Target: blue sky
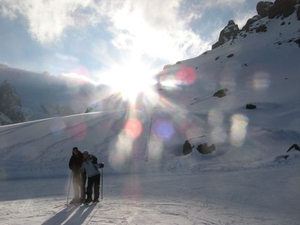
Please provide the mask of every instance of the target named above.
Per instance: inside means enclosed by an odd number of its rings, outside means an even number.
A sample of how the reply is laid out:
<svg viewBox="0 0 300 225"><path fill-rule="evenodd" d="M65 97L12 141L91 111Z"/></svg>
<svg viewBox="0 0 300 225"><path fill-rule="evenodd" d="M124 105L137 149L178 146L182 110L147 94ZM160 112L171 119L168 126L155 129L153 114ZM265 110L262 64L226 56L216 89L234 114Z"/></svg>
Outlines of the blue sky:
<svg viewBox="0 0 300 225"><path fill-rule="evenodd" d="M0 62L9 66L40 73L47 71L53 75L59 75L63 73L75 73L89 77L95 80L99 80L115 71L129 71L127 67L132 68L137 65L150 73L157 73L166 64L173 64L180 60L196 57L205 51L211 49L211 45L217 41L220 32L229 20L233 19L241 28L247 20L256 14L256 5L259 0L217 0L213 1L201 0L86 0L51 0L46 1L36 0L0 0L0 47L1 51Z"/></svg>

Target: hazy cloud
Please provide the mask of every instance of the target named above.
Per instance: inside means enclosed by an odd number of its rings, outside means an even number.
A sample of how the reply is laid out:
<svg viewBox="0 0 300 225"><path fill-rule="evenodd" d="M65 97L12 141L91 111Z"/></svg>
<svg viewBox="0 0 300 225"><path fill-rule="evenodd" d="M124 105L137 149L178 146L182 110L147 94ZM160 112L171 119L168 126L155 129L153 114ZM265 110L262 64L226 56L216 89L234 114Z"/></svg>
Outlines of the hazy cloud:
<svg viewBox="0 0 300 225"><path fill-rule="evenodd" d="M203 0L198 3L200 4L204 7L217 7L228 6L233 8L237 7L241 4L245 3L246 0L221 0L207 1Z"/></svg>
<svg viewBox="0 0 300 225"><path fill-rule="evenodd" d="M24 17L28 22L28 31L34 39L41 43L46 43L50 42L55 41L60 38L63 34L65 28L69 26L76 26L76 18L73 13L76 12L76 9L81 7L83 8L90 4L88 0L83 1L79 0L63 0L65 1L57 0L46 1L34 0L1 0L2 6L1 15L8 18L15 19L18 14Z"/></svg>
<svg viewBox="0 0 300 225"><path fill-rule="evenodd" d="M90 42L82 43L87 45L84 49L89 49L93 43L98 43L97 38L105 41L105 57L112 52L110 48L114 46L114 50L132 52L136 54L145 55L149 58L159 59L171 62L194 57L209 49L213 39L217 40L219 32L227 23L229 19L236 19L240 27L248 18L250 12L244 14L237 10L242 4L246 4L246 0L217 0L213 1L201 0L115 0L19 0L0 0L0 12L1 16L12 20L17 19L21 19L27 22L25 25L31 37L43 46L49 43L56 43L63 39L67 42L69 36L75 37L72 43L76 47L76 40L83 36L82 30L87 33L98 30L100 34L106 33L102 37L90 35L88 35ZM206 23L202 18L205 13L211 9L215 11L222 10L225 6L235 18L220 19L221 13L214 14L209 24L204 25L206 33L202 32L203 37L197 32L204 26L197 28L191 24ZM61 53L69 56L73 53Z"/></svg>
<svg viewBox="0 0 300 225"><path fill-rule="evenodd" d="M7 7L4 5L2 5L0 9L0 15L5 18L8 18L12 20L17 18L17 16L15 10L10 9L12 8ZM0 2L1 4L1 0Z"/></svg>
<svg viewBox="0 0 300 225"><path fill-rule="evenodd" d="M180 18L180 5L183 0L170 0L166 1L156 0L149 1L145 0L136 1L132 0L100 1L97 2L88 0L84 1L78 0L54 0L50 1L30 0L25 1L21 0L2 0L3 5L1 12L2 16L13 18L19 13L27 19L28 23L28 31L34 39L43 44L59 40L63 35L67 27L72 27L79 28L91 25L96 25L105 20L108 25L107 29L114 35L111 42L114 46L120 49L130 49L147 54L152 57L159 57L165 59L173 59L184 58L193 53L195 48L199 51L208 47L208 45L202 41L200 37L196 34L188 27L188 22L196 15L192 15L186 19Z"/></svg>
<svg viewBox="0 0 300 225"><path fill-rule="evenodd" d="M148 0L140 0L136 5L136 1L128 0L122 7L112 13L111 14L111 20L113 24L111 28L115 35L112 41L115 46L119 48L129 49L128 48L148 54L153 57L159 57L163 59L175 60L180 58L184 58L191 54L193 50L188 49L198 49L207 47L207 44L203 43L200 37L190 29L187 22L179 17L180 4L181 0L171 0L167 1L153 0L150 5Z"/></svg>

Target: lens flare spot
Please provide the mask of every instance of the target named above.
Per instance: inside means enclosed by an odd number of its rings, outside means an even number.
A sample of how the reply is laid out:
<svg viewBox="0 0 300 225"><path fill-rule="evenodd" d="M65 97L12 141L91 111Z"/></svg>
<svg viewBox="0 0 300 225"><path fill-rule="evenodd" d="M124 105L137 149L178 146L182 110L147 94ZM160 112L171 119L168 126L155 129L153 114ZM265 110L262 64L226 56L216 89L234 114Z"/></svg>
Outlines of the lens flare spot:
<svg viewBox="0 0 300 225"><path fill-rule="evenodd" d="M220 79L220 86L224 87L228 87L228 89L233 91L235 90L237 85L235 75L230 73L222 73Z"/></svg>
<svg viewBox="0 0 300 225"><path fill-rule="evenodd" d="M110 165L113 169L118 171L122 171L123 166L128 162L128 159L130 159L132 154L132 150L133 140L129 137L128 136L125 131L124 131L119 134L117 142L113 145L109 152L109 161Z"/></svg>
<svg viewBox="0 0 300 225"><path fill-rule="evenodd" d="M221 111L215 110L211 110L210 112L209 110L208 116L208 120L209 124L213 127L220 126L223 124L224 118L224 117Z"/></svg>
<svg viewBox="0 0 300 225"><path fill-rule="evenodd" d="M185 121L183 121L180 125L180 132L183 133L188 129L189 129L194 126L191 122Z"/></svg>
<svg viewBox="0 0 300 225"><path fill-rule="evenodd" d="M112 149L112 151L110 151L109 158L109 163L110 165L114 170L121 171L122 168L125 163L126 159L126 157L121 152L116 149Z"/></svg>
<svg viewBox="0 0 300 225"><path fill-rule="evenodd" d="M149 141L148 149L149 159L156 161L160 160L162 156L163 145L162 142L154 139L153 139Z"/></svg>
<svg viewBox="0 0 300 225"><path fill-rule="evenodd" d="M159 85L158 90L161 91L165 88L168 89L173 89L177 87L179 85L177 80L175 79L173 75L168 74L164 74L160 76L159 81Z"/></svg>
<svg viewBox="0 0 300 225"><path fill-rule="evenodd" d="M69 131L71 136L74 136L76 140L81 140L86 136L87 132L87 125L83 122L78 122L74 124L71 127L70 131Z"/></svg>
<svg viewBox="0 0 300 225"><path fill-rule="evenodd" d="M53 135L59 135L63 132L66 127L65 123L62 120L58 119L60 120L55 120L51 125L50 129Z"/></svg>
<svg viewBox="0 0 300 225"><path fill-rule="evenodd" d="M154 125L154 130L155 134L159 139L168 140L172 137L175 132L173 127L172 123L167 120L157 120Z"/></svg>
<svg viewBox="0 0 300 225"><path fill-rule="evenodd" d="M189 85L195 82L196 78L196 73L194 69L190 67L183 67L178 71L177 75L177 79L179 79L180 80L182 84L187 85Z"/></svg>
<svg viewBox="0 0 300 225"><path fill-rule="evenodd" d="M74 68L72 72L80 75L87 76L88 78L89 74L89 70L87 68L83 67L76 67L78 68Z"/></svg>
<svg viewBox="0 0 300 225"><path fill-rule="evenodd" d="M129 119L126 123L125 127L124 129L127 136L133 139L138 138L142 131L142 126L140 121L135 119Z"/></svg>
<svg viewBox="0 0 300 225"><path fill-rule="evenodd" d="M254 76L253 82L253 86L255 89L262 90L268 89L268 88L270 85L270 75L268 73L264 72L258 72L260 73L256 73Z"/></svg>
<svg viewBox="0 0 300 225"><path fill-rule="evenodd" d="M238 146L242 146L243 143L245 139L247 133L248 119L246 116L239 114L235 114L237 115L233 115L231 119L231 127L230 140L232 145Z"/></svg>
<svg viewBox="0 0 300 225"><path fill-rule="evenodd" d="M132 139L125 134L124 133L123 131L120 135L119 133L119 137L116 145L116 149L125 156L128 157L131 155L132 149Z"/></svg>

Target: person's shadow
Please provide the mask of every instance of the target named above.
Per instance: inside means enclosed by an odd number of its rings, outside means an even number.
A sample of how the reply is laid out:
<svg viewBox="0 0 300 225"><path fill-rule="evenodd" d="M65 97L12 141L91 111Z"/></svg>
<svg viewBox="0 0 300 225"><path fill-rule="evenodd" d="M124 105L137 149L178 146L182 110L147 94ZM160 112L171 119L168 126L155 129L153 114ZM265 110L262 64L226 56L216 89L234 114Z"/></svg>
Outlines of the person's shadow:
<svg viewBox="0 0 300 225"><path fill-rule="evenodd" d="M89 207L83 206L79 207L75 214L67 221L66 221L65 225L74 225L78 224L79 225L83 223L91 212L92 212L96 205L95 203L94 205L88 206Z"/></svg>
<svg viewBox="0 0 300 225"><path fill-rule="evenodd" d="M64 223L64 224L69 225L74 225L78 224L78 225L82 224L95 207L97 205L93 205L89 206L83 206L75 207L77 206L69 207L63 209L57 213L52 217L45 221L42 225L56 225ZM71 218L70 215L73 213L74 213ZM76 211L75 213L73 212Z"/></svg>

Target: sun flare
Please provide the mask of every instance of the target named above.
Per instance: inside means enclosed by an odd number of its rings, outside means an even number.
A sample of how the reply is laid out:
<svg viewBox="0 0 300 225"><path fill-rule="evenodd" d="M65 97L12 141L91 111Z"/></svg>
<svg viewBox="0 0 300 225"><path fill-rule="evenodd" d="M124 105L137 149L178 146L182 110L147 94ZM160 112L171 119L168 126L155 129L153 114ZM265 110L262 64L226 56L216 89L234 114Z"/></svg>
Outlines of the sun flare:
<svg viewBox="0 0 300 225"><path fill-rule="evenodd" d="M141 92L146 94L152 91L153 89L152 87L156 84L156 80L154 78L153 74L150 69L143 65L137 62L136 64L132 64L117 68L111 71L110 72L108 78L106 79L106 83L111 86L115 93L120 93L123 100L127 100L133 103Z"/></svg>

